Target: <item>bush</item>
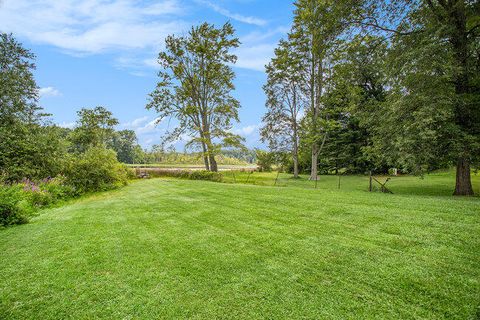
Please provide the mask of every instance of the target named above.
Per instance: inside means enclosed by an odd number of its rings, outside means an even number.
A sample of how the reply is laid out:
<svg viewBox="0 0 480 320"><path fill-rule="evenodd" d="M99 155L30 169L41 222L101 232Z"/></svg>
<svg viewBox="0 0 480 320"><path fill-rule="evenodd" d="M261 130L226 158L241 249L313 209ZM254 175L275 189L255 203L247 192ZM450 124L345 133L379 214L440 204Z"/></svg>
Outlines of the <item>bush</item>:
<svg viewBox="0 0 480 320"><path fill-rule="evenodd" d="M15 185L11 186L7 185L0 185L0 226L8 226L16 224L23 224L28 222L29 204L25 194L22 189L21 185Z"/></svg>
<svg viewBox="0 0 480 320"><path fill-rule="evenodd" d="M45 179L40 182L39 185L40 190L49 193L53 198L55 202L61 200L65 200L79 195L79 193L74 186L68 184L67 176L60 175L52 179Z"/></svg>
<svg viewBox="0 0 480 320"><path fill-rule="evenodd" d="M208 171L192 171L187 178L191 180L204 180L217 182L221 182L223 177L221 173Z"/></svg>
<svg viewBox="0 0 480 320"><path fill-rule="evenodd" d="M66 173L68 183L73 186L78 193L101 191L115 188L127 184L128 176L128 168L117 160L116 153L112 150L106 149L102 147L94 147L89 149L84 153L73 159L68 166Z"/></svg>
<svg viewBox="0 0 480 320"><path fill-rule="evenodd" d="M268 172L272 171L272 167L275 163L275 153L271 152L269 152L257 149L256 152L257 162L258 168L259 166L259 171L264 172Z"/></svg>

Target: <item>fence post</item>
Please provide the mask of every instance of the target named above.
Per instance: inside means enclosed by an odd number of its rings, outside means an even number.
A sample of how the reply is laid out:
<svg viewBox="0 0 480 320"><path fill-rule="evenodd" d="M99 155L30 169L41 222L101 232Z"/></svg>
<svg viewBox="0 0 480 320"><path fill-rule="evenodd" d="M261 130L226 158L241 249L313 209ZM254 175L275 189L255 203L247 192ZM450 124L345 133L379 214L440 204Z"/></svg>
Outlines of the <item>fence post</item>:
<svg viewBox="0 0 480 320"><path fill-rule="evenodd" d="M342 188L341 187L341 175L338 175L338 189Z"/></svg>
<svg viewBox="0 0 480 320"><path fill-rule="evenodd" d="M369 180L369 191L372 192L372 171L370 171Z"/></svg>
<svg viewBox="0 0 480 320"><path fill-rule="evenodd" d="M278 178L279 177L280 171L278 171L275 181L274 186L276 186Z"/></svg>
<svg viewBox="0 0 480 320"><path fill-rule="evenodd" d="M234 184L236 184L236 178L235 173L233 170L232 172L234 180Z"/></svg>
<svg viewBox="0 0 480 320"><path fill-rule="evenodd" d="M246 185L247 184L248 184L250 176L254 173L253 172L252 170L247 177Z"/></svg>

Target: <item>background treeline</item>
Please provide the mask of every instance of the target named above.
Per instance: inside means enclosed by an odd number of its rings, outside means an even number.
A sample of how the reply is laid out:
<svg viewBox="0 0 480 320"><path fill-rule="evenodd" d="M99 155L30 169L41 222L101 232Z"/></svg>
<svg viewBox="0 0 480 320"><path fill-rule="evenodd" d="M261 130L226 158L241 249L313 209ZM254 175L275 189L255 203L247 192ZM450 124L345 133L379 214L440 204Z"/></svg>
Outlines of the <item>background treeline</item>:
<svg viewBox="0 0 480 320"><path fill-rule="evenodd" d="M318 170L324 173L340 171L349 173L386 172L390 168L397 168L406 173L420 174L439 168L456 166L457 172L455 195L472 195L471 169L479 166L480 155L480 2L464 0L440 1L415 0L351 1L297 0L291 29L286 38L280 41L273 58L266 68L268 79L264 87L267 98L267 112L263 119L262 137L273 152L290 154L286 162L296 177L301 172L309 173L312 180L317 178Z"/></svg>
<svg viewBox="0 0 480 320"><path fill-rule="evenodd" d="M202 152L189 152L185 151L181 152L177 151L174 146L172 146L165 148L160 145L154 145L150 150L143 150L137 146L136 148L134 160L132 163L131 158L127 159L119 157L119 161L130 164L169 164L173 165L178 164L187 164L204 165L204 158ZM256 155L255 151L244 148L237 150L221 150L216 156L216 162L220 165L242 165L255 163L256 159Z"/></svg>

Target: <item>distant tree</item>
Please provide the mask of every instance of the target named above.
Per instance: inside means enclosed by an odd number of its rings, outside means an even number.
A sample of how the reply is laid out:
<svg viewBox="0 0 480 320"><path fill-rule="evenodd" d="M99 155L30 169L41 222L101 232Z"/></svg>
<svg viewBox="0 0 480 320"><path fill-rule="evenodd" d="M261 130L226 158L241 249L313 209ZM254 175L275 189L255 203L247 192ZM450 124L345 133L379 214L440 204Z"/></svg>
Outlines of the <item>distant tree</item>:
<svg viewBox="0 0 480 320"><path fill-rule="evenodd" d="M347 0L340 1L298 0L295 4L294 21L290 37L295 46L295 52L302 57L303 69L301 73L309 102L303 122L305 126L303 139L311 144L312 154L310 179L314 180L318 179L318 158L327 139L329 132L333 126L332 122L328 116L329 112L325 110L324 97L325 93L328 88L326 83L332 64L332 56L335 52L336 44L348 25L348 19L355 1Z"/></svg>
<svg viewBox="0 0 480 320"><path fill-rule="evenodd" d="M275 152L271 152L262 150L260 149L256 149L256 154L257 164L261 171L264 171L268 172L272 171L272 168L276 161L276 156Z"/></svg>
<svg viewBox="0 0 480 320"><path fill-rule="evenodd" d="M386 71L387 49L387 43L383 37L357 36L342 45L342 50L338 50L336 56L336 62L329 80L332 88L326 95L325 103L329 105L328 109L332 111L331 117L337 121L338 126L330 133L330 137L325 146L325 153L331 168L343 168L350 172L383 171L388 170L388 164L393 165L398 164L389 156L391 152L383 152L377 148L377 125L382 122L386 100L388 96Z"/></svg>
<svg viewBox="0 0 480 320"><path fill-rule="evenodd" d="M191 138L187 145L200 147L203 153L205 168L212 171L218 171L215 155L219 153L222 147L231 146L240 146L242 139L237 135L231 134L232 121L238 121L239 102L231 96L231 92L234 88L233 81L235 75L230 65L236 62L237 57L230 53L231 49L238 47L239 41L234 35L234 30L231 24L227 23L220 28L216 28L208 23L204 23L197 27L192 27L187 36L176 37L171 35L166 38L166 50L159 54L158 62L163 69L158 73L160 80L150 98L147 109L154 109L159 113L158 122L167 117L175 117L179 123L177 127L164 138L164 142L171 142L176 140L181 136L187 136Z"/></svg>
<svg viewBox="0 0 480 320"><path fill-rule="evenodd" d="M100 106L93 109L88 109L84 108L77 112L78 118L76 126L70 136L74 150L80 152L84 152L91 147L107 146L113 138L114 134L114 126L118 124L118 120L113 117L112 113L103 107Z"/></svg>
<svg viewBox="0 0 480 320"><path fill-rule="evenodd" d="M136 158L136 149L138 145L137 137L134 130L122 130L120 131L116 131L112 136L111 144L111 148L117 153L117 157L118 161L125 163L134 163Z"/></svg>
<svg viewBox="0 0 480 320"><path fill-rule="evenodd" d="M263 88L267 97L266 108L267 106L267 112L262 119L263 123L261 130L262 141L267 141L271 150L278 152L287 151L291 153L293 162L294 172L294 177L297 178L299 174L298 166L299 138L299 122L303 108L306 103L304 93L302 90L302 83L300 59L296 54L295 49L290 42L282 40L275 50L275 56L266 67L267 81Z"/></svg>

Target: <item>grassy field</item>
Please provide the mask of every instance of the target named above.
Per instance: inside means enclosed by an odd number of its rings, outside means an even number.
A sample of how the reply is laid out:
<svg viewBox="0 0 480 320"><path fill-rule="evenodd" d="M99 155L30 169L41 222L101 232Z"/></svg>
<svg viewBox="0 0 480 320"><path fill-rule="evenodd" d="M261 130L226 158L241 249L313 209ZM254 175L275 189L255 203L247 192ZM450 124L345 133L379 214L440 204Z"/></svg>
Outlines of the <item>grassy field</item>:
<svg viewBox="0 0 480 320"><path fill-rule="evenodd" d="M234 171L223 173L224 181L228 183L251 184L265 186L290 187L325 190L333 191L340 189L344 191L367 191L369 187L369 176L341 176L329 175L321 176L317 182L309 180L307 175L301 175L298 179L294 179L292 174L272 172L257 172ZM378 181L384 183L387 179L391 179L385 184L389 189L396 194L415 195L448 196L453 194L455 184L454 171L450 170L448 171L442 171L424 175L422 178L414 176L374 176ZM474 190L477 196L480 194L480 174L472 174L472 181ZM380 185L375 182L373 184L373 189L379 191Z"/></svg>
<svg viewBox="0 0 480 320"><path fill-rule="evenodd" d="M285 176L288 185L284 187L163 179L137 181L122 189L84 198L62 207L46 210L29 224L0 230L0 319L154 319L158 318L237 319L476 319L480 302L480 198L451 198L452 174L444 173L422 179L405 177L390 181L394 195L366 192L366 177L344 177L340 191L336 187L336 177L322 177L316 191L306 179L292 182ZM271 174L258 174L258 181L271 182Z"/></svg>

